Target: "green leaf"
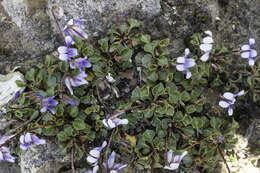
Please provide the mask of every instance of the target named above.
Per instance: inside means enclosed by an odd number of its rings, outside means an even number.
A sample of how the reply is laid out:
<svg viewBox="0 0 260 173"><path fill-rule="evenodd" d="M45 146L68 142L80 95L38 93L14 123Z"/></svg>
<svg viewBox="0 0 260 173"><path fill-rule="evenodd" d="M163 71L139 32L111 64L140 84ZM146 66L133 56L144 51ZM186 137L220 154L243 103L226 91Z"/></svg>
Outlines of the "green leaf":
<svg viewBox="0 0 260 173"><path fill-rule="evenodd" d="M58 133L57 136L58 140L62 142L69 140L71 138L63 131L62 131Z"/></svg>
<svg viewBox="0 0 260 173"><path fill-rule="evenodd" d="M158 79L158 75L156 71L154 71L150 73L149 74L147 77L147 79L153 82L156 82Z"/></svg>
<svg viewBox="0 0 260 173"><path fill-rule="evenodd" d="M42 119L45 121L51 121L52 119L52 114L50 112L46 112L43 117Z"/></svg>
<svg viewBox="0 0 260 173"><path fill-rule="evenodd" d="M144 51L145 51L152 54L153 58L155 54L155 48L157 47L158 43L159 42L154 42L153 40L153 42L145 44L144 47Z"/></svg>
<svg viewBox="0 0 260 173"><path fill-rule="evenodd" d="M47 86L50 87L55 87L56 85L56 77L54 76L48 76L47 81Z"/></svg>
<svg viewBox="0 0 260 173"><path fill-rule="evenodd" d="M151 118L152 117L154 112L154 108L150 108L152 109L148 109L144 111L144 117L147 118Z"/></svg>
<svg viewBox="0 0 260 173"><path fill-rule="evenodd" d="M136 101L140 99L141 91L142 90L138 87L136 87L132 92L131 99L132 101Z"/></svg>
<svg viewBox="0 0 260 173"><path fill-rule="evenodd" d="M62 104L58 104L56 107L56 115L59 117L64 116L64 108Z"/></svg>
<svg viewBox="0 0 260 173"><path fill-rule="evenodd" d="M125 48L127 49L124 49L121 53L122 60L125 61L132 62L131 58L133 54L133 50L129 48Z"/></svg>
<svg viewBox="0 0 260 173"><path fill-rule="evenodd" d="M109 47L108 42L108 38L105 38L98 40L99 45L101 46L101 50L104 52L108 52Z"/></svg>
<svg viewBox="0 0 260 173"><path fill-rule="evenodd" d="M196 107L193 105L189 105L185 108L187 113L190 114L195 112L196 111Z"/></svg>
<svg viewBox="0 0 260 173"><path fill-rule="evenodd" d="M60 71L64 72L68 72L69 70L69 63L65 61L61 61L60 63L59 61L59 67Z"/></svg>
<svg viewBox="0 0 260 173"><path fill-rule="evenodd" d="M144 66L146 68L150 68L153 62L153 59L151 55L149 54L145 54L141 60L142 62L142 66Z"/></svg>
<svg viewBox="0 0 260 173"><path fill-rule="evenodd" d="M35 80L35 76L36 72L35 68L32 68L26 73L25 78L26 80L33 81Z"/></svg>
<svg viewBox="0 0 260 173"><path fill-rule="evenodd" d="M170 40L171 39L168 38L164 39L159 42L159 46L162 47L167 47L169 45L170 41Z"/></svg>
<svg viewBox="0 0 260 173"><path fill-rule="evenodd" d="M64 132L65 132L67 136L72 136L73 132L73 129L71 125L67 124L65 125L64 126Z"/></svg>
<svg viewBox="0 0 260 173"><path fill-rule="evenodd" d="M195 134L193 129L190 127L186 127L181 129L184 133L185 135L189 136L193 136Z"/></svg>
<svg viewBox="0 0 260 173"><path fill-rule="evenodd" d="M171 92L170 93L169 102L172 104L177 104L179 101L180 93L176 90Z"/></svg>
<svg viewBox="0 0 260 173"><path fill-rule="evenodd" d="M159 96L164 94L164 87L163 83L161 83L157 84L157 85L153 87L152 91L153 97L154 95L154 100L156 100Z"/></svg>
<svg viewBox="0 0 260 173"><path fill-rule="evenodd" d="M152 144L153 139L155 135L155 132L152 130L146 130L143 134L143 136L142 136L144 140L151 143Z"/></svg>
<svg viewBox="0 0 260 173"><path fill-rule="evenodd" d="M222 122L219 118L213 117L210 119L210 124L212 128L216 129L220 129L220 128L222 124Z"/></svg>
<svg viewBox="0 0 260 173"><path fill-rule="evenodd" d="M86 126L85 122L81 119L75 119L73 122L73 127L77 130L82 130L86 128Z"/></svg>
<svg viewBox="0 0 260 173"><path fill-rule="evenodd" d="M151 39L151 36L147 34L142 34L141 37L141 41L145 43L150 43Z"/></svg>
<svg viewBox="0 0 260 173"><path fill-rule="evenodd" d="M32 121L32 119L36 119L39 115L39 111L35 110L32 114L30 118Z"/></svg>
<svg viewBox="0 0 260 173"><path fill-rule="evenodd" d="M17 80L15 81L17 86L21 88L22 88L27 86L25 82L20 80Z"/></svg>
<svg viewBox="0 0 260 173"><path fill-rule="evenodd" d="M164 57L162 57L158 59L158 65L162 67L168 65L168 58Z"/></svg>
<svg viewBox="0 0 260 173"><path fill-rule="evenodd" d="M130 27L131 29L137 27L141 26L140 25L140 22L137 20L133 19L129 19L127 20L130 25Z"/></svg>
<svg viewBox="0 0 260 173"><path fill-rule="evenodd" d="M186 102L190 100L190 94L186 91L184 91L182 92L180 97L183 102Z"/></svg>
<svg viewBox="0 0 260 173"><path fill-rule="evenodd" d="M71 117L76 117L77 116L79 111L77 106L70 106L68 109L69 113Z"/></svg>

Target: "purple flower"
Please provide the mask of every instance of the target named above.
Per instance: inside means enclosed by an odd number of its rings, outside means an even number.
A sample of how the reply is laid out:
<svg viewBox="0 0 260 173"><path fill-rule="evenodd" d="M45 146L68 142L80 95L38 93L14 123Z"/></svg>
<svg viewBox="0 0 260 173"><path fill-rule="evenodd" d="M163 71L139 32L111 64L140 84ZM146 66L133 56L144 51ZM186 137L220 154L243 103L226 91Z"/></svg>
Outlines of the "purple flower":
<svg viewBox="0 0 260 173"><path fill-rule="evenodd" d="M12 156L11 156L9 148L5 147L1 147L0 150L0 162L4 162L3 161L14 163L15 162L15 158Z"/></svg>
<svg viewBox="0 0 260 173"><path fill-rule="evenodd" d="M84 72L84 68L89 68L91 67L91 63L87 60L87 57L83 57L85 58L79 58L75 59L70 62L70 68L73 69L77 68L81 71L79 72Z"/></svg>
<svg viewBox="0 0 260 173"><path fill-rule="evenodd" d="M116 153L115 154L114 150L108 159L106 163L103 163L103 164L106 169L106 173L118 173L118 170L125 168L127 165L128 164L119 164L121 163L117 164L114 164Z"/></svg>
<svg viewBox="0 0 260 173"><path fill-rule="evenodd" d="M71 19L70 21L69 19L69 21L65 27L63 31L68 35L73 38L75 36L82 39L88 39L88 35L84 32L82 28L83 24L83 21Z"/></svg>
<svg viewBox="0 0 260 173"><path fill-rule="evenodd" d="M111 117L104 119L103 119L102 123L103 121L103 123L106 127L111 129L116 127L120 125L127 124L128 124L128 120L126 119L120 119L116 117L120 115L125 112L120 112L116 114L111 116Z"/></svg>
<svg viewBox="0 0 260 173"><path fill-rule="evenodd" d="M178 57L177 59L177 63L176 67L178 71L184 71L186 74L186 79L189 79L191 76L191 72L187 69L194 66L196 65L194 64L196 64L194 59L190 58L191 59L187 58L190 52L190 51L187 47L185 50L185 56L183 57Z"/></svg>
<svg viewBox="0 0 260 173"><path fill-rule="evenodd" d="M34 95L36 96L41 99L42 99L41 104L42 107L40 111L43 112L45 112L49 109L53 115L54 113L55 115L55 109L52 107L50 106L56 106L58 103L58 101L54 100L54 98L55 96L50 97L43 99L43 96L39 94Z"/></svg>
<svg viewBox="0 0 260 173"><path fill-rule="evenodd" d="M72 43L72 38L70 36L66 36L65 38L66 46L60 46L58 49L59 55L59 59L63 61L69 61L67 60L71 61L72 59L70 58L77 56L78 54L77 49L75 48L70 48L70 47Z"/></svg>
<svg viewBox="0 0 260 173"><path fill-rule="evenodd" d="M20 91L17 91L15 94L14 100L17 100L18 99L20 95Z"/></svg>
<svg viewBox="0 0 260 173"><path fill-rule="evenodd" d="M218 142L216 143L222 143L224 141L225 137L222 135L223 136L218 136L216 141Z"/></svg>
<svg viewBox="0 0 260 173"><path fill-rule="evenodd" d="M20 138L20 148L23 150L27 150L31 143L33 143L37 145L46 144L46 141L42 139L40 139L35 135L32 134L28 132L28 133L25 134L27 135L21 135Z"/></svg>
<svg viewBox="0 0 260 173"><path fill-rule="evenodd" d="M76 87L86 84L88 84L88 81L86 80L87 74L86 76L85 72L81 72L81 73L75 76L70 76L66 77L65 82L66 85L69 90L71 95L73 95L73 91L71 86Z"/></svg>
<svg viewBox="0 0 260 173"><path fill-rule="evenodd" d="M2 145L8 140L14 136L15 135L7 136L1 136L0 134L0 145Z"/></svg>
<svg viewBox="0 0 260 173"><path fill-rule="evenodd" d="M248 44L242 46L241 49L242 50L241 57L244 58L249 59L249 65L252 66L256 63L255 62L253 58L257 56L257 51L253 49L252 48L255 43L255 39L251 38L249 40L249 45L246 45Z"/></svg>
<svg viewBox="0 0 260 173"><path fill-rule="evenodd" d="M2 108L0 111L0 118L5 114L7 114L7 112L5 108Z"/></svg>
<svg viewBox="0 0 260 173"><path fill-rule="evenodd" d="M99 171L99 166L97 164L94 168L93 166L93 170L89 170L84 173L97 173L98 169Z"/></svg>
<svg viewBox="0 0 260 173"><path fill-rule="evenodd" d="M223 98L224 96L224 100L222 100L219 102L219 106L221 106L223 108L228 108L228 113L230 117L233 113L233 110L231 106L231 105L235 103L236 100L235 97L240 96L244 94L244 90L240 91L239 93L235 94L228 92L224 93Z"/></svg>
<svg viewBox="0 0 260 173"><path fill-rule="evenodd" d="M108 142L104 141L101 147L97 147L95 148L90 151L88 156L87 157L87 161L93 165L91 166L96 166L98 163L99 157L100 159L100 154L104 148L105 146L106 148L107 143Z"/></svg>
<svg viewBox="0 0 260 173"><path fill-rule="evenodd" d="M213 41L214 43L212 36L212 32L210 31L205 31L205 34L209 35L208 36L204 38L203 39L201 46L200 44L200 49L205 52L201 57L200 59L204 62L206 62L208 59L211 51L213 47Z"/></svg>
<svg viewBox="0 0 260 173"><path fill-rule="evenodd" d="M189 153L186 151L183 152L182 155L175 155L177 156L173 157L173 151L171 150L167 152L167 162L168 162L166 166L165 165L164 169L173 170L174 170L178 169L181 162L184 157L185 156Z"/></svg>

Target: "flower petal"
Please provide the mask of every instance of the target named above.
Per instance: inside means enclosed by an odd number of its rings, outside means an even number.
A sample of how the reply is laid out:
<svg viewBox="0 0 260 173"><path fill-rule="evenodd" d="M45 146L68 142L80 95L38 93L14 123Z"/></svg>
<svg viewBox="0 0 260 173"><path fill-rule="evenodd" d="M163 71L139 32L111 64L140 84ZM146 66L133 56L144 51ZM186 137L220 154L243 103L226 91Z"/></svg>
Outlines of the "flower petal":
<svg viewBox="0 0 260 173"><path fill-rule="evenodd" d="M250 46L248 45L243 45L241 48L242 51L245 51L250 50Z"/></svg>
<svg viewBox="0 0 260 173"><path fill-rule="evenodd" d="M26 140L24 140L26 144L27 143L31 143L32 142L31 133L28 132L28 134L27 132L24 139Z"/></svg>
<svg viewBox="0 0 260 173"><path fill-rule="evenodd" d="M176 68L178 71L184 71L185 69L184 65L177 65Z"/></svg>
<svg viewBox="0 0 260 173"><path fill-rule="evenodd" d="M71 36L66 36L65 38L66 46L69 47L70 47L73 41Z"/></svg>
<svg viewBox="0 0 260 173"><path fill-rule="evenodd" d="M210 44L214 42L212 38L213 37L207 37L203 38L203 43L206 44Z"/></svg>
<svg viewBox="0 0 260 173"><path fill-rule="evenodd" d="M181 64L185 63L185 57L178 57L177 59L177 63L183 63Z"/></svg>
<svg viewBox="0 0 260 173"><path fill-rule="evenodd" d="M94 157L99 158L100 156L100 151L93 149L95 150L91 150L89 154Z"/></svg>
<svg viewBox="0 0 260 173"><path fill-rule="evenodd" d="M65 80L65 84L69 90L71 95L73 95L73 91L71 87L71 84L69 79L71 78L67 77Z"/></svg>
<svg viewBox="0 0 260 173"><path fill-rule="evenodd" d="M244 58L249 58L250 56L250 52L248 51L246 52L241 53L241 57Z"/></svg>
<svg viewBox="0 0 260 173"><path fill-rule="evenodd" d="M186 79L189 79L192 75L190 71L188 70L186 70Z"/></svg>
<svg viewBox="0 0 260 173"><path fill-rule="evenodd" d="M124 168L128 165L126 164L115 164L114 168L115 170L119 170Z"/></svg>
<svg viewBox="0 0 260 173"><path fill-rule="evenodd" d="M228 113L230 117L233 113L233 110L231 106L228 108Z"/></svg>
<svg viewBox="0 0 260 173"><path fill-rule="evenodd" d="M113 167L115 159L116 153L113 151L109 158L107 162L108 163L108 167L111 168Z"/></svg>
<svg viewBox="0 0 260 173"><path fill-rule="evenodd" d="M68 55L66 54L60 54L59 57L60 60L64 61L68 61L70 59Z"/></svg>
<svg viewBox="0 0 260 173"><path fill-rule="evenodd" d="M207 52L201 56L200 60L204 62L206 62L208 60L210 52L209 51Z"/></svg>
<svg viewBox="0 0 260 173"><path fill-rule="evenodd" d="M185 57L187 57L189 55L190 51L187 47L185 50Z"/></svg>
<svg viewBox="0 0 260 173"><path fill-rule="evenodd" d="M229 92L225 92L223 96L224 97L227 99L232 101L234 98L234 94Z"/></svg>
<svg viewBox="0 0 260 173"><path fill-rule="evenodd" d="M30 144L28 143L24 143L26 144L20 144L20 148L23 150L27 150Z"/></svg>
<svg viewBox="0 0 260 173"><path fill-rule="evenodd" d="M32 137L32 139L33 143L37 145L46 144L46 141L42 139L40 139L35 135L30 136Z"/></svg>
<svg viewBox="0 0 260 173"><path fill-rule="evenodd" d="M208 30L204 32L206 34L212 37L212 32Z"/></svg>
<svg viewBox="0 0 260 173"><path fill-rule="evenodd" d="M70 57L74 57L78 55L78 52L76 48L69 48L67 51L68 56Z"/></svg>
<svg viewBox="0 0 260 173"><path fill-rule="evenodd" d="M121 120L117 123L116 124L117 126L120 125L128 124L128 119L121 119L123 120L119 119Z"/></svg>
<svg viewBox="0 0 260 173"><path fill-rule="evenodd" d="M201 44L200 47L201 50L205 52L211 51L213 46L212 44Z"/></svg>
<svg viewBox="0 0 260 173"><path fill-rule="evenodd" d="M255 43L255 39L251 38L250 37L249 42L250 47L252 47Z"/></svg>
<svg viewBox="0 0 260 173"><path fill-rule="evenodd" d="M170 150L167 152L167 159L168 163L171 163L172 162L173 152L174 151Z"/></svg>
<svg viewBox="0 0 260 173"><path fill-rule="evenodd" d="M245 93L243 89L242 91L241 91L234 95L237 96L241 96Z"/></svg>
<svg viewBox="0 0 260 173"><path fill-rule="evenodd" d="M87 156L87 161L92 164L97 162L98 160L98 159L91 156Z"/></svg>
<svg viewBox="0 0 260 173"><path fill-rule="evenodd" d="M256 57L257 55L257 51L252 49L251 50L250 54L252 58L253 57Z"/></svg>
<svg viewBox="0 0 260 173"><path fill-rule="evenodd" d="M48 108L54 116L55 113L55 109L51 107L48 107Z"/></svg>
<svg viewBox="0 0 260 173"><path fill-rule="evenodd" d="M256 63L255 62L254 59L249 59L249 65L252 66Z"/></svg>
<svg viewBox="0 0 260 173"><path fill-rule="evenodd" d="M220 107L225 108L229 107L230 105L228 102L224 101L220 101L219 104Z"/></svg>
<svg viewBox="0 0 260 173"><path fill-rule="evenodd" d="M183 65L187 68L189 68L195 66L196 64L194 59L190 58L191 59L187 59L185 64Z"/></svg>
<svg viewBox="0 0 260 173"><path fill-rule="evenodd" d="M66 54L68 49L66 46L60 46L58 49L59 54Z"/></svg>

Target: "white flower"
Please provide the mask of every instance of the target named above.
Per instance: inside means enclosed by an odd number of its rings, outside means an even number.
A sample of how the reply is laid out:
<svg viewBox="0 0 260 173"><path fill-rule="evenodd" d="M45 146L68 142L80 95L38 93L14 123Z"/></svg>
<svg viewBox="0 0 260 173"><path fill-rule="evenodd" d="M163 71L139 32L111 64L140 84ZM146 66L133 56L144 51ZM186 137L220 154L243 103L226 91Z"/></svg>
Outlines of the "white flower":
<svg viewBox="0 0 260 173"><path fill-rule="evenodd" d="M111 75L109 72L107 76L106 77L106 79L109 81L107 82L114 83L116 81Z"/></svg>
<svg viewBox="0 0 260 173"><path fill-rule="evenodd" d="M90 151L88 156L87 157L87 161L93 165L94 166L96 166L98 163L99 157L100 159L100 154L102 151L105 146L106 148L107 143L108 142L104 141L101 147L97 147L95 148ZM94 173L94 170L93 171Z"/></svg>
<svg viewBox="0 0 260 173"><path fill-rule="evenodd" d="M212 36L212 32L210 31L205 31L205 34L209 35L207 37L203 38L202 43L200 46L200 49L205 52L201 57L200 59L204 62L206 62L208 59L210 54L213 47L213 41L214 43Z"/></svg>
<svg viewBox="0 0 260 173"><path fill-rule="evenodd" d="M248 44L242 46L241 49L242 50L241 57L244 58L248 59L249 61L249 65L252 66L255 64L255 60L253 58L257 56L257 51L253 49L252 48L255 43L255 39L251 38L250 40L249 38L249 45L246 45Z"/></svg>
<svg viewBox="0 0 260 173"><path fill-rule="evenodd" d="M223 108L228 108L228 113L230 117L233 113L233 110L231 106L231 105L235 103L236 100L235 97L240 96L244 94L244 90L240 91L239 93L235 94L228 92L224 93L223 98L224 96L225 100L221 100L219 103L219 107L220 106Z"/></svg>
<svg viewBox="0 0 260 173"><path fill-rule="evenodd" d="M128 120L126 119L120 119L116 117L120 115L125 112L120 112L110 117L105 119L102 121L103 123L106 127L111 129L116 127L120 125L127 124L128 124Z"/></svg>
<svg viewBox="0 0 260 173"><path fill-rule="evenodd" d="M173 170L174 170L178 169L181 162L184 157L185 156L189 153L186 151L183 152L182 155L175 155L177 156L173 157L173 151L171 150L167 152L167 159L168 165L164 166L164 169Z"/></svg>

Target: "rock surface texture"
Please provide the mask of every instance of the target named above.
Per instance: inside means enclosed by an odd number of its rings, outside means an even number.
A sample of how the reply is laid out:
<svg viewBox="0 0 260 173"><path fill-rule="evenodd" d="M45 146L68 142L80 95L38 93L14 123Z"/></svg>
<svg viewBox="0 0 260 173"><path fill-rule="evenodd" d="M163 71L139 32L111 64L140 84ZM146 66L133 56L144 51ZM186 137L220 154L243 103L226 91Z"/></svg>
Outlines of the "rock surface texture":
<svg viewBox="0 0 260 173"><path fill-rule="evenodd" d="M189 46L188 40L193 33L212 30L214 40L223 40L228 48L234 48L238 49L243 44L248 43L248 38L255 38L256 42L255 50L260 50L260 0L160 0L66 0L0 0L0 73L4 73L8 72L15 66L20 65L26 69L39 60L45 55L56 49L58 45L62 44L62 39L51 12L52 7L62 9L63 15L57 16L58 21L63 28L70 18L85 20L85 28L90 37L94 39L104 32L112 23L116 23L118 15L125 14L127 18L131 17L141 20L143 23L144 32L151 33L154 39L169 37L171 40L171 53L172 57L177 57L182 54L185 48ZM57 148L51 144L47 144L47 146L34 146L21 156L20 164L22 173L53 173L62 172L61 168L65 165L70 165L70 161L59 155ZM12 168L3 163L0 167L0 172L7 173L16 172L13 170L18 170L16 166Z"/></svg>

